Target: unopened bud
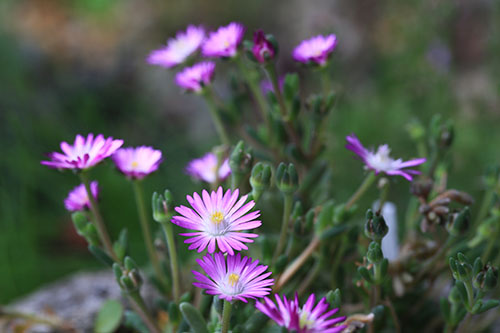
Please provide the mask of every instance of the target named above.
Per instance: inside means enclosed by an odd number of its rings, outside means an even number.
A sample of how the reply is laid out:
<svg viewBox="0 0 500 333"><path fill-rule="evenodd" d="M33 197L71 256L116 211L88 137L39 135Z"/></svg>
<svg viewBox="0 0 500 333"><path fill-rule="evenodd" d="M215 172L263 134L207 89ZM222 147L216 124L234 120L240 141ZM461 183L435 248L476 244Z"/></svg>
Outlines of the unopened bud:
<svg viewBox="0 0 500 333"><path fill-rule="evenodd" d="M259 162L254 165L251 173L250 182L252 189L252 195L254 200L257 201L260 197L263 192L268 189L271 183L272 170L270 165L267 163Z"/></svg>
<svg viewBox="0 0 500 333"><path fill-rule="evenodd" d="M491 290L495 288L497 284L498 280L498 271L495 267L489 266L486 272L484 282L484 288L487 290Z"/></svg>
<svg viewBox="0 0 500 333"><path fill-rule="evenodd" d="M288 166L282 162L278 167L276 175L276 184L280 191L286 195L293 194L297 190L299 182L297 173L294 165L291 162Z"/></svg>
<svg viewBox="0 0 500 333"><path fill-rule="evenodd" d="M449 225L448 230L452 236L457 236L466 232L469 226L471 218L471 215L469 207L465 207L462 211L458 213L453 215L453 219L451 223L451 225Z"/></svg>
<svg viewBox="0 0 500 333"><path fill-rule="evenodd" d="M368 210L366 216L365 231L365 235L370 238L374 241L380 241L388 232L388 227L383 217L379 212L373 213L372 210Z"/></svg>
<svg viewBox="0 0 500 333"><path fill-rule="evenodd" d="M251 148L246 148L243 141L239 141L232 152L229 159L229 163L232 174L243 175L249 173L251 169L253 161L253 156Z"/></svg>
<svg viewBox="0 0 500 333"><path fill-rule="evenodd" d="M169 222L173 215L173 200L171 192L169 190L165 190L164 195L159 194L156 192L153 193L152 202L153 214L153 218L156 222L160 223L164 223Z"/></svg>
<svg viewBox="0 0 500 333"><path fill-rule="evenodd" d="M367 254L367 258L370 263L379 263L384 259L383 254L381 247L379 243L373 241L373 242L370 243Z"/></svg>
<svg viewBox="0 0 500 333"><path fill-rule="evenodd" d="M335 291L331 290L326 294L326 299L328 303L329 303L331 308L339 308L341 304L341 293L339 289L337 288Z"/></svg>
<svg viewBox="0 0 500 333"><path fill-rule="evenodd" d="M260 63L264 63L274 59L277 52L277 43L272 35L265 35L262 30L257 30L254 34L254 38L253 42L252 49L253 58Z"/></svg>

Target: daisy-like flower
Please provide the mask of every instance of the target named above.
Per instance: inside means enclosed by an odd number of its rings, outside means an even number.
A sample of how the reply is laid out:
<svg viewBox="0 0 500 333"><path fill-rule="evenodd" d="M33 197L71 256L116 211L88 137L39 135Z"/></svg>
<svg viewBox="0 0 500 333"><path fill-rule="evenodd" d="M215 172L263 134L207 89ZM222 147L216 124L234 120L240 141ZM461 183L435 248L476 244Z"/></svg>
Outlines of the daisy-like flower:
<svg viewBox="0 0 500 333"><path fill-rule="evenodd" d="M218 163L215 153L209 152L202 157L197 159L192 160L186 167L186 172L191 176L196 179L204 181L208 183L214 183L218 179L219 181L223 181L230 175L231 171L229 164L229 160L226 158L218 168L217 162Z"/></svg>
<svg viewBox="0 0 500 333"><path fill-rule="evenodd" d="M214 295L218 295L220 299L224 299L230 302L234 300L239 300L247 303L247 298L254 299L263 297L270 293L274 280L268 278L272 272L265 272L268 266L258 265L258 260L252 261L252 258L246 257L241 258L241 254L227 256L227 265L224 254L219 252L213 255L207 254L201 259L197 259L198 263L208 276L196 271L192 271L195 277L199 282L192 283L197 287L205 289L207 294Z"/></svg>
<svg viewBox="0 0 500 333"><path fill-rule="evenodd" d="M322 298L315 307L315 295L311 294L302 308L295 293L295 300L288 300L284 295L282 300L277 293L275 294L276 304L268 297L263 298L265 303L256 302L256 308L273 320L280 326L284 327L289 330L294 330L300 333L334 333L341 332L347 325L337 325L346 320L346 316L338 317L331 317L339 311L338 307L328 311L329 305L324 297Z"/></svg>
<svg viewBox="0 0 500 333"><path fill-rule="evenodd" d="M128 177L134 179L141 179L153 172L157 170L162 160L162 155L161 151L153 149L152 147L144 146L140 146L136 148L131 147L118 149L111 157L119 171Z"/></svg>
<svg viewBox="0 0 500 333"><path fill-rule="evenodd" d="M245 204L247 199L247 195L242 196L238 201L239 194L239 190L232 191L228 189L224 195L222 187L219 187L217 191L212 191L210 195L206 190L203 190L201 198L196 192L192 197L188 195L187 200L193 209L183 206L176 207L175 210L181 216L173 216L171 222L183 228L197 231L193 233L184 233L179 235L190 237L183 242L190 244L189 249L196 249L201 253L206 247L209 253L214 253L216 246L223 252L227 252L233 256L234 250L238 251L248 249L244 243L253 242L252 238L258 237L257 234L241 232L259 227L262 223L257 219L260 215L260 211L248 212L254 207L255 203L253 200Z"/></svg>
<svg viewBox="0 0 500 333"><path fill-rule="evenodd" d="M147 62L150 64L170 68L182 63L200 47L205 37L205 32L203 28L191 25L187 27L186 31L181 31L177 33L176 37L168 40L167 46L153 51L148 55Z"/></svg>
<svg viewBox="0 0 500 333"><path fill-rule="evenodd" d="M211 83L213 79L215 71L215 62L202 62L186 68L177 74L175 80L178 86L188 91L199 92L201 91L203 87Z"/></svg>
<svg viewBox="0 0 500 333"><path fill-rule="evenodd" d="M232 21L229 25L221 27L216 31L210 33L208 38L204 42L202 46L202 52L205 57L234 57L237 53L237 49L243 38L245 31L244 25Z"/></svg>
<svg viewBox="0 0 500 333"><path fill-rule="evenodd" d="M64 201L65 208L70 212L79 211L90 208L90 203L88 195L84 184L80 184L70 191L67 198ZM90 184L91 193L95 200L97 200L99 190L98 189L98 182L93 180Z"/></svg>
<svg viewBox="0 0 500 333"><path fill-rule="evenodd" d="M63 169L73 169L82 170L87 169L97 164L114 153L118 149L122 146L124 140L114 140L112 137L106 138L101 134L95 137L92 133L87 136L86 140L82 135L77 135L73 145L63 142L59 145L63 153L54 152L49 154L50 161L41 161L41 164L54 168Z"/></svg>
<svg viewBox="0 0 500 333"><path fill-rule="evenodd" d="M333 34L325 36L319 35L303 41L293 50L293 57L297 62L307 63L311 62L315 63L319 65L325 65L330 55L336 46L337 44L337 37Z"/></svg>
<svg viewBox="0 0 500 333"><path fill-rule="evenodd" d="M412 175L420 174L420 172L416 170L410 169L403 170L403 169L423 164L426 160L425 158L421 158L404 161L401 159L394 159L389 156L390 152L388 145L383 145L379 146L376 152L365 148L357 137L353 134L346 137L347 143L346 148L358 155L365 164L365 168L368 169L374 170L376 174L382 172L388 175L400 175L410 181L413 179Z"/></svg>

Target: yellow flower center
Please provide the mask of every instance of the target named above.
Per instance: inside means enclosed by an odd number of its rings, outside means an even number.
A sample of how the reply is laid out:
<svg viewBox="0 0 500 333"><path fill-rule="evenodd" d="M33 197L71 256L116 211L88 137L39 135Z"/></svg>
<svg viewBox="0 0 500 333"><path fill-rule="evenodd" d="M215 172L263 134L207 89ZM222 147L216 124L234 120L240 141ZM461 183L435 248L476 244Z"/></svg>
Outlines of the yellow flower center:
<svg viewBox="0 0 500 333"><path fill-rule="evenodd" d="M238 275L239 274L231 273L228 278L228 281L231 286L234 287L239 280L240 276Z"/></svg>
<svg viewBox="0 0 500 333"><path fill-rule="evenodd" d="M210 219L213 224L218 225L224 220L224 215L220 212L218 211L210 215Z"/></svg>
<svg viewBox="0 0 500 333"><path fill-rule="evenodd" d="M230 46L230 42L227 40L225 40L224 43L223 42L225 48L228 48Z"/></svg>
<svg viewBox="0 0 500 333"><path fill-rule="evenodd" d="M133 168L137 168L139 165L140 164L136 161L134 161L131 163L131 167Z"/></svg>
<svg viewBox="0 0 500 333"><path fill-rule="evenodd" d="M309 319L308 316L308 314L304 312L304 313L301 314L299 320L299 324L300 328L308 328L314 324L314 321Z"/></svg>

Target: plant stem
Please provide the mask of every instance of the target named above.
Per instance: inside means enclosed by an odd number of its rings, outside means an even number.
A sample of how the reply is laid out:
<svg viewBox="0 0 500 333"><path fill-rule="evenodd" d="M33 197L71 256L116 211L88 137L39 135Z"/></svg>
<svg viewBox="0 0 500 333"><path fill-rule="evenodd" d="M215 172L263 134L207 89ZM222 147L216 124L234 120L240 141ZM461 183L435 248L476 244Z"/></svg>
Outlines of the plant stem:
<svg viewBox="0 0 500 333"><path fill-rule="evenodd" d="M231 315L232 303L226 300L224 300L223 308L222 321L222 328L221 333L227 333L229 329Z"/></svg>
<svg viewBox="0 0 500 333"><path fill-rule="evenodd" d="M286 238L287 232L289 228L291 209L292 211L293 198L293 194L284 194L283 216L281 229L279 241L274 254L272 261L272 266L274 264L281 253L285 245Z"/></svg>
<svg viewBox="0 0 500 333"><path fill-rule="evenodd" d="M249 88L254 98L257 103L259 111L269 130L270 127L266 110L268 109L267 103L262 93L258 84L248 71L241 57L239 55L234 59Z"/></svg>
<svg viewBox="0 0 500 333"><path fill-rule="evenodd" d="M6 308L0 307L0 318L15 319L22 319L34 323L46 325L55 328L64 328L67 324L60 319L52 316L39 316L34 314L21 312L20 311L12 310Z"/></svg>
<svg viewBox="0 0 500 333"><path fill-rule="evenodd" d="M144 322L150 332L155 333L161 333L161 331L152 317L143 299L138 290L128 293L132 302L131 302L135 310Z"/></svg>
<svg viewBox="0 0 500 333"><path fill-rule="evenodd" d="M209 108L214 125L220 139L222 143L229 146L230 145L230 141L224 126L217 106L212 88L208 85L203 91L203 95L209 106Z"/></svg>
<svg viewBox="0 0 500 333"><path fill-rule="evenodd" d="M376 176L374 172L370 172L365 178L361 185L360 186L356 191L350 198L346 204L345 207L346 209L350 209L362 196L369 188L372 185L376 178Z"/></svg>
<svg viewBox="0 0 500 333"><path fill-rule="evenodd" d="M115 253L113 249L111 241L103 220L102 216L100 213L98 206L94 197L91 191L90 184L88 176L86 172L81 172L79 175L81 180L85 187L90 204L90 209L94 217L93 221L96 228L98 232L100 238L108 254L112 257L114 261L119 262L118 258Z"/></svg>
<svg viewBox="0 0 500 333"><path fill-rule="evenodd" d="M281 115L284 121L288 123L289 116L290 116L282 94L281 89L279 85L279 81L276 69L274 62L270 63L264 67L267 74L272 84L274 92L278 102L280 109Z"/></svg>
<svg viewBox="0 0 500 333"><path fill-rule="evenodd" d="M476 228L484 219L487 215L489 211L492 202L494 198L495 192L495 187L490 187L484 195L480 209L478 214L472 225L473 228Z"/></svg>
<svg viewBox="0 0 500 333"><path fill-rule="evenodd" d="M161 283L165 283L166 278L164 273L162 270L159 259L156 252L154 248L154 244L153 239L151 233L149 222L147 216L143 193L142 184L139 180L132 181L135 198L139 216L139 219L145 243L149 258L151 262L156 275L161 282Z"/></svg>
<svg viewBox="0 0 500 333"><path fill-rule="evenodd" d="M167 244L170 260L171 271L173 283L173 293L174 301L176 302L179 300L180 292L179 273L177 255L173 234L173 228L171 222L166 222L161 224L167 241Z"/></svg>
<svg viewBox="0 0 500 333"><path fill-rule="evenodd" d="M279 291L292 277L300 268L305 262L314 252L320 244L320 238L315 235L311 242L305 250L294 260L290 266L286 268L286 269L277 282L274 287L274 292Z"/></svg>

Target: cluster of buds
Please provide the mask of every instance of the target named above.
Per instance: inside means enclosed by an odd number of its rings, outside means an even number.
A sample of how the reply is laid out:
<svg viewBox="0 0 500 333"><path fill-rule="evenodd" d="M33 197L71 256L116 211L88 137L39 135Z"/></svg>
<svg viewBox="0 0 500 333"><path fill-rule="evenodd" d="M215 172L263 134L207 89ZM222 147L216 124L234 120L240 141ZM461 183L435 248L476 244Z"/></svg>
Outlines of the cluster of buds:
<svg viewBox="0 0 500 333"><path fill-rule="evenodd" d="M380 211L378 211L374 214L372 210L368 210L366 214L365 233L366 237L370 238L375 242L381 242L382 238L386 236L389 230L387 225L383 216L382 216Z"/></svg>
<svg viewBox="0 0 500 333"><path fill-rule="evenodd" d="M121 266L117 263L113 264L113 271L115 275L116 280L123 292L129 293L138 292L141 286L143 281L140 275L139 270L137 264L128 256L124 258L124 264L125 265Z"/></svg>
<svg viewBox="0 0 500 333"><path fill-rule="evenodd" d="M278 165L276 176L276 184L279 190L285 195L291 195L298 189L299 181L297 172L294 165L291 163L287 165L283 162Z"/></svg>
<svg viewBox="0 0 500 333"><path fill-rule="evenodd" d="M473 198L468 194L454 189L445 190L430 201L427 200L433 184L427 180L414 182L411 188L411 192L418 197L421 203L419 209L420 214L422 214L423 218L420 226L422 231L426 232L433 229L437 225L447 226L450 233L455 235L462 233L467 230L470 219L470 213L467 207L459 212L453 212L450 208L450 204L454 202L465 205L469 205L474 202Z"/></svg>
<svg viewBox="0 0 500 333"><path fill-rule="evenodd" d="M359 267L358 268L358 272L363 278L367 282L371 284L376 284L378 285L382 283L387 275L389 263L387 258L384 258L381 246L378 242L372 241L369 246L366 256L368 263Z"/></svg>
<svg viewBox="0 0 500 333"><path fill-rule="evenodd" d="M268 163L259 162L254 165L252 170L249 182L252 188L252 196L255 201L258 201L263 192L267 190L270 187L272 175L272 166Z"/></svg>

